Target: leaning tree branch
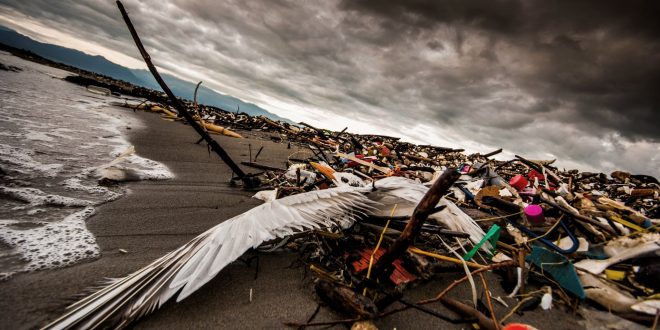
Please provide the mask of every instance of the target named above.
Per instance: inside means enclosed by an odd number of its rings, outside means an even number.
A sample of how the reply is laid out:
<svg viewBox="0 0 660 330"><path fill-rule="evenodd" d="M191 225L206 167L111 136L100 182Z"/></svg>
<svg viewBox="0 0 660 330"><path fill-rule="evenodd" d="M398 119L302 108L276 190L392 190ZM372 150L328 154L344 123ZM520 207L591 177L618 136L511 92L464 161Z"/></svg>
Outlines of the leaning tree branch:
<svg viewBox="0 0 660 330"><path fill-rule="evenodd" d="M147 66L155 79L166 94L167 94L173 105L202 138L207 142L210 147L230 168L246 185L253 186L252 182L247 179L251 176L246 175L243 171L231 158L227 153L194 119L183 104L173 93L162 78L153 64L150 56L147 52L142 43L121 1L117 0L117 5L128 28L137 47Z"/></svg>

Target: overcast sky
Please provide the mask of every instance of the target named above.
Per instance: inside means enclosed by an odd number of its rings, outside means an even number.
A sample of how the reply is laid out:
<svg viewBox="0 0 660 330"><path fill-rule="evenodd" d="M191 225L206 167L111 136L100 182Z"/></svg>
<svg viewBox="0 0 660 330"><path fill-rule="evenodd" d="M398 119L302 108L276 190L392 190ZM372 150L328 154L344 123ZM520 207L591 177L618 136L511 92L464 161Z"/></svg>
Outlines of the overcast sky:
<svg viewBox="0 0 660 330"><path fill-rule="evenodd" d="M617 169L660 176L660 2L656 1L354 1L243 1L128 0L123 2L154 61L160 68L190 81L203 80L206 86L257 104L278 115L332 129L403 136L405 140L486 152L503 146L506 152L502 157L519 154L536 159L558 158L558 166L610 172ZM0 0L0 23L37 39L101 55L128 67L144 67L114 1L46 0L14 1Z"/></svg>

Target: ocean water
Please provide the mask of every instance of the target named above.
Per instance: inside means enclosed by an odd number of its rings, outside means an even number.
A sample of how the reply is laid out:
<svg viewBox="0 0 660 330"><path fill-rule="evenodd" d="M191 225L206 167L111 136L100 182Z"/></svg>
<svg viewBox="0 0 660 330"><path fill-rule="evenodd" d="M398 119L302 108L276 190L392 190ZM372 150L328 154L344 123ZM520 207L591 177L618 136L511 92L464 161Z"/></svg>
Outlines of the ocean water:
<svg viewBox="0 0 660 330"><path fill-rule="evenodd" d="M122 132L139 124L121 115L122 109L111 106L109 102L118 101L118 97L93 94L82 87L60 79L72 73L30 62L0 51L0 63L21 68L20 72L0 71L0 280L6 280L16 273L68 266L99 257L100 251L93 234L86 229L86 221L94 214L96 206L119 198L127 191L123 185L100 185L98 180L105 176L124 177L133 180L158 180L171 178L172 174L163 164L131 154L132 147ZM127 155L116 160L122 153Z"/></svg>

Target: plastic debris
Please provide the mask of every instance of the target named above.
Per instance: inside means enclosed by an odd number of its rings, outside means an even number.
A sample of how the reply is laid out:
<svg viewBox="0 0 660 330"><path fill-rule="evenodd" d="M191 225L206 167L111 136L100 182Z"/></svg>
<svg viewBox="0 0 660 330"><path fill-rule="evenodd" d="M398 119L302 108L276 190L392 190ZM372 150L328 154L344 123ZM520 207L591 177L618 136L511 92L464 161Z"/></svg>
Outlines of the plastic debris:
<svg viewBox="0 0 660 330"><path fill-rule="evenodd" d="M540 268L542 272L546 272L550 275L566 290L581 299L586 298L585 292L575 270L575 269L571 262L564 256L560 254L539 246L532 246L532 252L526 260Z"/></svg>
<svg viewBox="0 0 660 330"><path fill-rule="evenodd" d="M392 304L407 287L423 281L432 281L439 272L452 272L463 278L465 272L502 269L506 292L523 304L525 295L546 284L553 288L534 294L535 305L544 309L569 307L564 292L587 301L580 304L611 311L634 321L649 325L658 309L660 233L660 185L655 177L621 171L606 174L568 170L555 166L555 160L531 160L518 155L508 161L490 158L503 150L482 154L467 154L460 148L412 144L395 137L372 134L355 134L346 129L335 132L302 123L287 122L201 104L191 100L179 99L207 131L239 138L259 134L274 142L304 149L305 153L292 151L286 164L266 164L257 162L261 149L253 156L251 148L241 164L261 171L249 178L259 178L251 188L261 190L253 196L270 204L285 197L330 189L363 189L376 203L369 212L354 209L355 224L332 219L346 226L296 227L296 232L275 242L265 242L260 251L287 250L300 254L300 259L315 274L319 295L330 301L329 306L346 314L379 318L382 308ZM159 92L83 72L66 80L86 86L93 85L145 99L142 103L123 102L115 104L135 111L148 111L176 124L184 121L169 99ZM435 206L431 205L423 223L412 230L410 226L423 197L445 172L454 172L458 178ZM439 300L489 328L497 323L480 311L456 301L435 296L415 303L414 308ZM380 240L382 244L373 255L376 261L386 257L388 264L375 267L376 276L366 276L371 252ZM102 169L113 178L127 175L113 170L124 157ZM479 287L479 277L467 276L458 284L448 284L447 291L467 281ZM396 243L406 232L414 237L407 247ZM508 323L503 329L533 329L529 325ZM397 253L396 259L387 259L392 250ZM399 203L395 212L389 213L394 203Z"/></svg>

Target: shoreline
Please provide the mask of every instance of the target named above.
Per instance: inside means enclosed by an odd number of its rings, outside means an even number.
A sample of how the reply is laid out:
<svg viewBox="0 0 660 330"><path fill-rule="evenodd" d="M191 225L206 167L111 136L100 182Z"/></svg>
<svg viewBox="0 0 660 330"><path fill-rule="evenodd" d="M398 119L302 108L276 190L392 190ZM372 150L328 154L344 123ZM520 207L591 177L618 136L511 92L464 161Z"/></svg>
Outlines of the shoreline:
<svg viewBox="0 0 660 330"><path fill-rule="evenodd" d="M194 145L197 137L194 131L187 126L162 120L157 115L141 112L134 113L128 109L114 108L119 116L128 116L131 130L122 130L129 142L135 146L140 156L163 163L174 173L175 178L170 180L130 182L123 185L127 192L117 200L97 206L94 215L87 220L87 227L94 235L101 250L101 258L63 268L27 273L20 273L0 284L4 299L0 300L0 308L4 311L0 321L3 328L33 328L41 326L60 315L66 307L89 288L97 285L107 278L126 276L181 245L212 226L243 212L262 202L251 198L253 193L229 186L230 170L214 155L208 155L205 145ZM224 145L229 153L238 160L247 158L247 143L266 145L259 161L266 164L281 165L286 159L286 145L279 145L266 140L245 139L232 141L229 137L216 136L217 140ZM120 249L128 251L123 254Z"/></svg>
<svg viewBox="0 0 660 330"><path fill-rule="evenodd" d="M94 236L101 251L101 257L68 267L30 273L21 273L0 284L1 300L0 328L17 329L40 328L65 313L67 306L107 284L107 279L127 276L182 245L208 229L263 202L250 197L255 193L230 185L231 169L203 144L195 144L199 137L192 128L180 122L165 119L157 114L108 105L104 108L111 121L118 120L117 131L129 145L135 146L137 155L164 164L175 176L169 180L124 182L120 185L125 192L120 199L95 206L95 214L86 221L87 228ZM153 329L170 328L284 328L284 322L304 322L314 313L319 301L314 292L310 273L293 252L263 253L248 251L244 258L259 257L247 263L239 259L226 267L212 280L182 302L169 301L153 313L131 324L131 328ZM258 123L233 128L246 139L237 139L220 135L213 136L237 164L245 163L263 147L257 166L287 169L286 160L298 152L312 154L311 150L300 147L308 144L327 149L332 147L314 139L313 132L323 135L324 130L311 127L312 135L295 133L283 140L282 132L290 133L286 127L262 117ZM568 307L558 303L554 309L546 311L539 309L512 316L508 321L525 323L543 329L550 325L557 329L595 328L604 329L611 323L624 321L619 318L608 318L605 312L580 308L588 317L584 320ZM463 324L452 324L425 313L410 309L373 322L380 328L463 328ZM415 301L428 298L462 276L462 271L437 272L431 281L416 283L404 291L406 300ZM510 306L495 304L496 315L505 315L517 301L508 298L500 285L492 285L491 290L495 297L502 297ZM324 306L314 318L315 323L346 319ZM452 297L465 302L471 301L471 291L467 285L452 290ZM441 149L441 153L461 154L462 150L429 146L422 146L428 149ZM404 153L405 158L440 163L448 160L435 160ZM455 315L440 304L435 304L430 308L446 315ZM487 277L491 283L500 282L499 275L488 273ZM254 168L238 165L247 173L261 172ZM637 324L626 321L623 325L631 330L638 328ZM231 120L235 114L231 114L222 120ZM377 136L381 138L398 140L397 138Z"/></svg>
<svg viewBox="0 0 660 330"><path fill-rule="evenodd" d="M189 126L162 120L154 114L117 108L118 114L129 118L131 130L124 130L130 143L136 146L137 155L165 164L175 176L172 180L131 182L125 185L127 193L117 200L98 206L95 213L87 222L88 229L94 234L101 249L101 258L65 268L22 274L0 284L5 299L0 300L0 308L4 311L0 324L5 328L18 329L37 328L60 316L68 305L107 278L123 277L137 270L210 228L261 203L251 197L253 193L229 185L230 170L216 155L208 153L206 146L193 144L199 138ZM136 322L132 327L143 329L170 328L284 328L284 322L303 322L315 311L317 302L310 280L303 266L291 267L297 260L297 254L287 252L263 253L247 252L247 256L258 255L259 271L254 260L250 266L238 260L227 267L201 289L180 303L168 302L160 309ZM237 162L248 160L248 144L264 147L259 163L272 166L281 166L289 155L299 149L265 139L263 133L240 131L247 139L237 139L221 136L213 136ZM430 327L461 328L423 313L410 310L376 321L376 325L386 328L425 328ZM532 311L512 318L540 327L552 320L561 320L554 328L574 329L580 326L577 317L566 318L563 310L556 309L549 311ZM448 283L462 275L453 273L439 274L437 279L406 291L408 299L418 299L439 291ZM344 318L327 308L321 308L314 321L328 321ZM455 298L470 299L469 287L454 292ZM506 295L496 284L492 290L497 295ZM505 307L497 305L496 309L503 312ZM441 305L433 306L445 312ZM250 303L250 289L253 298Z"/></svg>

